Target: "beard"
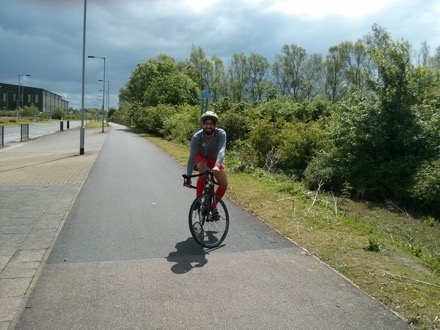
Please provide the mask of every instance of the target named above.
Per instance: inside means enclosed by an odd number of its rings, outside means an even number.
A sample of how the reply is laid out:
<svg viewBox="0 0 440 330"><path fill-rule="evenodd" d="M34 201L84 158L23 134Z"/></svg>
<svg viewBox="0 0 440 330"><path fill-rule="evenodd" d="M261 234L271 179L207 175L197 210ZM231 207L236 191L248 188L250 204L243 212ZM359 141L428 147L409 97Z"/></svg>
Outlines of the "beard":
<svg viewBox="0 0 440 330"><path fill-rule="evenodd" d="M214 133L215 129L214 127L210 128L204 128L203 130L204 134L208 135L209 136L210 136Z"/></svg>

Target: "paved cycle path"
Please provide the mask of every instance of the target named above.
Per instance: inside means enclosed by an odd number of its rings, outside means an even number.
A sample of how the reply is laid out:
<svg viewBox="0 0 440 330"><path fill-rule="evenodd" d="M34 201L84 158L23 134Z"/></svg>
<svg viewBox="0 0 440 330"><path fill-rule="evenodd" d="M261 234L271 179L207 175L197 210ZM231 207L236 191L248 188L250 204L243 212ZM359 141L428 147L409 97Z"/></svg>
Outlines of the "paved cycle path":
<svg viewBox="0 0 440 330"><path fill-rule="evenodd" d="M188 208L194 196L194 191L181 187L184 167L143 138L120 125L113 125L71 209L62 229L21 316L13 325L16 329L267 329L406 329L405 322L328 267L239 208L227 202L232 222L228 236L220 248L208 252L196 245L190 236L187 221Z"/></svg>

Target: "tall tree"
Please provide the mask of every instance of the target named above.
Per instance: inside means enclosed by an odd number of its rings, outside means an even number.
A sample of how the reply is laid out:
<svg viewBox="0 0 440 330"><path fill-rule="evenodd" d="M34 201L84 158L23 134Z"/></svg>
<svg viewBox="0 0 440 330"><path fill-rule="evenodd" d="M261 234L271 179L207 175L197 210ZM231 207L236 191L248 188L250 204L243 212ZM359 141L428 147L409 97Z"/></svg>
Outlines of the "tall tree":
<svg viewBox="0 0 440 330"><path fill-rule="evenodd" d="M344 44L341 45L330 47L325 64L326 85L326 92L329 96L331 101L334 102L338 100L341 96L343 92L344 82L344 69L346 64L346 60L345 62L347 52L346 47Z"/></svg>
<svg viewBox="0 0 440 330"><path fill-rule="evenodd" d="M195 82L186 74L179 69L179 67L172 57L164 55L160 55L155 59L151 59L144 63L138 65L131 77L127 85L128 95L128 102L142 106L155 106L159 104L172 104L174 105L187 103L190 104L197 104L199 89Z"/></svg>
<svg viewBox="0 0 440 330"><path fill-rule="evenodd" d="M436 52L435 53L430 59L430 66L437 69L440 69L440 46L436 48Z"/></svg>
<svg viewBox="0 0 440 330"><path fill-rule="evenodd" d="M422 42L420 50L418 54L418 65L421 66L427 66L429 65L430 53L430 48L426 41L425 41L423 42Z"/></svg>
<svg viewBox="0 0 440 330"><path fill-rule="evenodd" d="M268 90L269 86L269 82L267 78L268 72L270 66L266 58L261 55L255 54L252 53L248 59L249 67L249 95L250 101L261 101L264 95Z"/></svg>
<svg viewBox="0 0 440 330"><path fill-rule="evenodd" d="M370 191L374 192L377 196L400 198L406 195L411 183L411 179L425 154L425 147L420 138L422 131L420 126L412 109L417 102L414 91L415 73L414 68L411 63L410 51L407 43L393 40L386 30L376 25L374 25L373 32L366 37L367 51L375 68L375 73L371 78L371 87L377 98L377 106L373 107L364 104L372 101L358 99L356 107L361 106L369 110L365 112L356 114L365 124L360 124L352 126L355 132L355 136L352 141L355 150L361 150L369 152L364 157L370 160L369 165L362 167L363 173L354 174L368 179ZM359 153L358 151L350 150L347 154ZM357 160L363 162L360 156Z"/></svg>
<svg viewBox="0 0 440 330"><path fill-rule="evenodd" d="M235 102L239 102L245 100L245 88L249 81L249 67L247 58L244 53L237 54L236 52L233 56L229 70L229 84L231 100Z"/></svg>
<svg viewBox="0 0 440 330"><path fill-rule="evenodd" d="M211 86L210 91L211 98L213 102L218 102L222 98L227 96L227 83L225 70L223 62L218 56L213 55L211 58L213 65L213 78Z"/></svg>
<svg viewBox="0 0 440 330"><path fill-rule="evenodd" d="M211 61L207 58L203 50L200 46L197 48L193 45L191 50L189 62L195 69L198 75L198 81L201 90L209 91L213 78L213 65Z"/></svg>
<svg viewBox="0 0 440 330"><path fill-rule="evenodd" d="M358 40L357 42L353 44L348 42L342 44L345 49L345 59L346 63L345 68L345 77L347 86L351 87L354 86L359 89L362 89L366 87L367 76L371 73L371 67L369 62L369 58L367 53L365 45L362 40Z"/></svg>
<svg viewBox="0 0 440 330"><path fill-rule="evenodd" d="M283 45L281 52L283 53L277 55L273 66L273 73L276 80L276 84L282 94L287 95L292 95L295 100L299 100L300 93L304 85L303 67L307 57L307 53L305 49L293 44L289 45Z"/></svg>
<svg viewBox="0 0 440 330"><path fill-rule="evenodd" d="M300 96L300 101L311 100L322 91L323 87L323 60L321 54L316 53L308 57L303 66L303 81L302 92Z"/></svg>

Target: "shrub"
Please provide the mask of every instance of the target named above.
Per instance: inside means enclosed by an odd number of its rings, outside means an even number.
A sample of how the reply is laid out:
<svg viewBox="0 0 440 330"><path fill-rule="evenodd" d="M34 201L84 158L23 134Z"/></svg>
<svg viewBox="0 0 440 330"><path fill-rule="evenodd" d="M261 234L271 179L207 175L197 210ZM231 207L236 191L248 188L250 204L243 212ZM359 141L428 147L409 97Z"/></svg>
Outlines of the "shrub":
<svg viewBox="0 0 440 330"><path fill-rule="evenodd" d="M232 110L230 110L220 116L219 122L219 126L225 130L227 134L227 148L231 147L235 142L239 140L243 140L247 139L249 131L249 120L247 117L240 114Z"/></svg>
<svg viewBox="0 0 440 330"><path fill-rule="evenodd" d="M308 164L303 174L303 179L304 183L309 189L313 190L317 189L319 184L323 182L323 186L326 190L339 191L342 186L339 182L338 168L337 164L334 160L332 154L323 150L320 150L314 155Z"/></svg>
<svg viewBox="0 0 440 330"><path fill-rule="evenodd" d="M294 174L298 177L301 178L305 169L312 158L316 150L320 150L324 140L324 137L322 131L318 124L315 122L304 123L304 122L297 121L293 123L286 123L282 129L280 136L280 158L279 167L285 172Z"/></svg>
<svg viewBox="0 0 440 330"><path fill-rule="evenodd" d="M161 104L156 107L139 107L135 109L134 123L136 127L146 130L147 132L157 136L163 136L163 132L164 124L165 119L171 116L177 112L174 106L170 105Z"/></svg>
<svg viewBox="0 0 440 330"><path fill-rule="evenodd" d="M192 135L200 128L199 123L199 110L197 106L183 106L178 108L177 112L168 117L164 119L163 126L161 133L166 139L174 141L180 143L188 143L191 139Z"/></svg>
<svg viewBox="0 0 440 330"><path fill-rule="evenodd" d="M272 124L267 120L260 120L254 122L249 135L249 144L252 148L251 152L255 155L257 162L257 166L261 168L266 164L266 158L273 148L278 148L280 143L280 139L279 135L280 131L273 122Z"/></svg>
<svg viewBox="0 0 440 330"><path fill-rule="evenodd" d="M414 185L411 190L411 194L415 199L419 201L421 205L430 209L436 213L436 214L440 215L440 159L429 162L424 162L420 169L415 176L415 181Z"/></svg>

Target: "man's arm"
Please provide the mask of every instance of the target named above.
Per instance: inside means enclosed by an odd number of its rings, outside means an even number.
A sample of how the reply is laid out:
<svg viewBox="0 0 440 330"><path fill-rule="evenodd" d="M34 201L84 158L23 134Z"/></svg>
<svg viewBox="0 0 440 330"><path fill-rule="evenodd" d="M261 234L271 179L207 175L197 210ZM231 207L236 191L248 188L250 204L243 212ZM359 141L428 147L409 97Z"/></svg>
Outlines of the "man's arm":
<svg viewBox="0 0 440 330"><path fill-rule="evenodd" d="M218 133L219 133L218 138L218 150L217 159L215 165L215 167L219 168L221 164L224 161L226 148L226 132L223 130L219 130Z"/></svg>
<svg viewBox="0 0 440 330"><path fill-rule="evenodd" d="M190 152L187 165L187 169L186 173L188 177L189 176L192 174L194 167L195 158L197 150L197 141L196 134L194 134L191 140Z"/></svg>

